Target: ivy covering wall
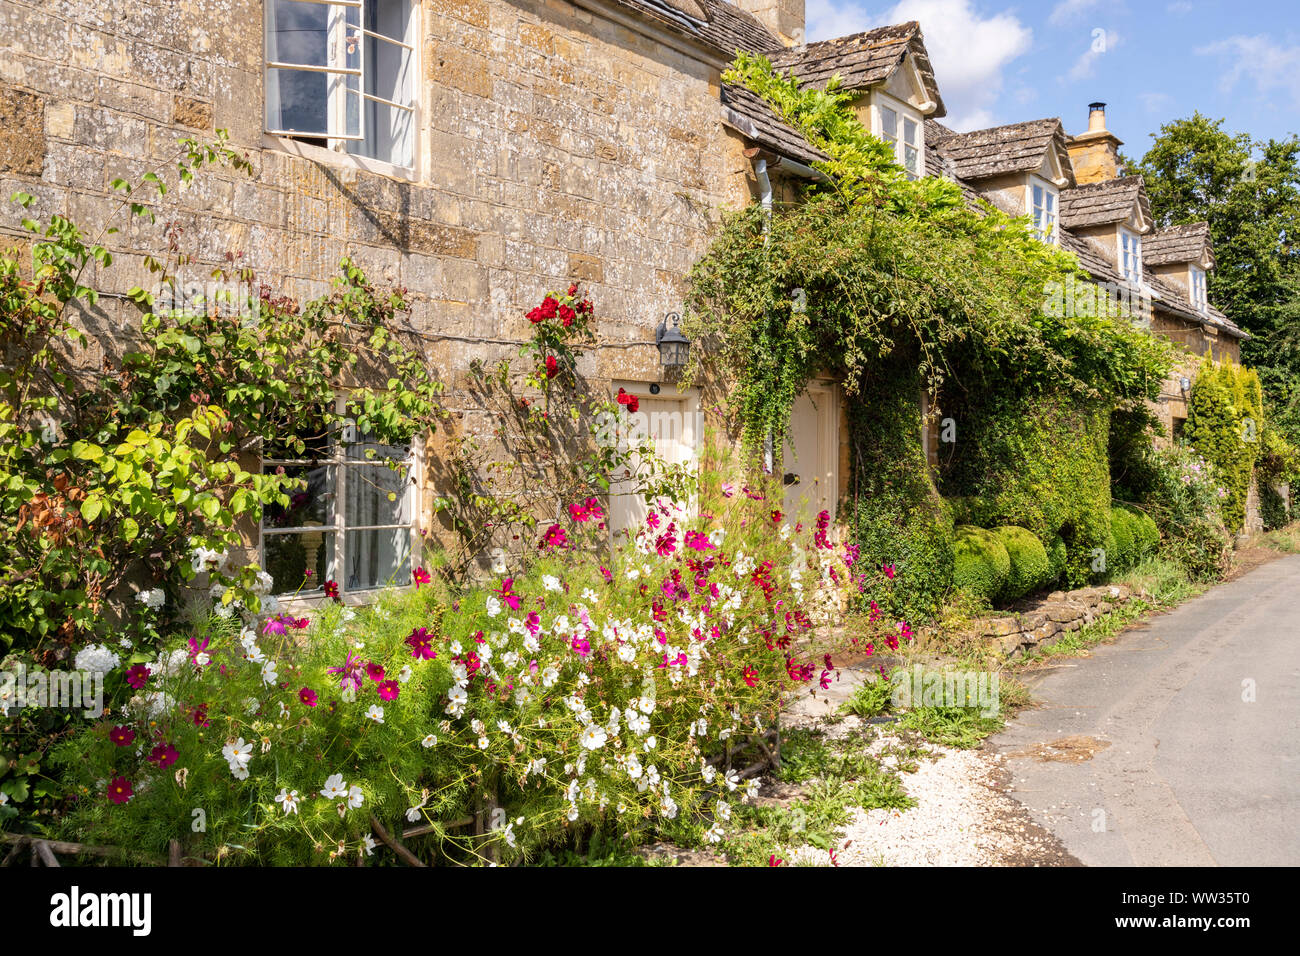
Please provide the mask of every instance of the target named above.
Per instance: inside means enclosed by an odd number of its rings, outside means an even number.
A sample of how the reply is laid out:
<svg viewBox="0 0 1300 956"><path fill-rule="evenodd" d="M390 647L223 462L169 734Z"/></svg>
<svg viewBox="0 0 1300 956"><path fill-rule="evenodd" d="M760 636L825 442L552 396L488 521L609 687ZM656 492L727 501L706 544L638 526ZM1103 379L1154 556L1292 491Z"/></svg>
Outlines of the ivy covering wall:
<svg viewBox="0 0 1300 956"><path fill-rule="evenodd" d="M950 460L943 463L941 486L957 503L957 521L989 528L1009 524L1026 528L1047 544L1059 533L1067 548L1065 576L1069 586L1080 586L1093 577L1094 550L1109 548L1111 494L1108 449L1110 407L1100 400L1085 402L1076 397L1025 389L1017 390L1004 388L945 399L944 414L955 418L957 437Z"/></svg>
<svg viewBox="0 0 1300 956"><path fill-rule="evenodd" d="M1253 471L1260 454L1263 437L1262 389L1256 372L1231 363L1216 364L1207 356L1192 387L1184 435L1188 443L1212 465L1226 492L1222 512L1225 526L1231 531L1240 531L1245 523L1247 499Z"/></svg>

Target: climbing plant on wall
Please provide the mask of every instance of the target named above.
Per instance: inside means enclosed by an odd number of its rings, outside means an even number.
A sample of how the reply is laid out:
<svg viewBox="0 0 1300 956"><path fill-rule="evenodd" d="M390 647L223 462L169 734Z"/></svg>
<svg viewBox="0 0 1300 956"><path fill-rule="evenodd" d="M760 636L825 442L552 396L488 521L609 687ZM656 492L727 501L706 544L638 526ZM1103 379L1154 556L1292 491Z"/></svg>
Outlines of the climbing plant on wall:
<svg viewBox="0 0 1300 956"><path fill-rule="evenodd" d="M1227 492L1222 511L1225 525L1233 532L1244 527L1248 492L1255 464L1260 455L1264 426L1261 385L1257 372L1228 362L1217 364L1207 355L1192 388L1183 438L1211 464Z"/></svg>

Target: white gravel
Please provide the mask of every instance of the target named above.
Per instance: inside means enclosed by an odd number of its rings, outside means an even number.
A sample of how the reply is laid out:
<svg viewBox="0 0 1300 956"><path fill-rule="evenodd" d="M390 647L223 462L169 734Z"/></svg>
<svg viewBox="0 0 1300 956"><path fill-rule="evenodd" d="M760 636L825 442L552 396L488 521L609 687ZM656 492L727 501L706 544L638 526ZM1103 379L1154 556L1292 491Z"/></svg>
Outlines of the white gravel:
<svg viewBox="0 0 1300 956"><path fill-rule="evenodd" d="M916 805L906 810L852 808L852 818L836 848L838 866L950 866L1059 865L1070 862L1052 836L1036 826L1021 805L1002 791L997 778L1002 756L974 750L959 750L929 744L925 746L938 757L918 759L916 772L900 774L900 781ZM831 865L828 853L813 847L791 848L786 860L799 865ZM831 740L861 726L856 718L849 717L823 728ZM870 749L875 753L902 742L885 730L873 741ZM885 755L881 765L892 770L895 758Z"/></svg>

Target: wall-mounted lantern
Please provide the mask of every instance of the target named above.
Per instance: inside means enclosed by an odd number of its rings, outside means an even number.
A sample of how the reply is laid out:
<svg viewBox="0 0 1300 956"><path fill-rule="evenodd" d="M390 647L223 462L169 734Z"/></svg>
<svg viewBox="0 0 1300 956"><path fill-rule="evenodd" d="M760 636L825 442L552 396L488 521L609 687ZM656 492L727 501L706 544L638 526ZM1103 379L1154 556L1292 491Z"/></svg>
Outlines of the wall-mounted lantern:
<svg viewBox="0 0 1300 956"><path fill-rule="evenodd" d="M1184 376L1180 378L1179 383L1180 389L1183 394L1187 394L1190 390L1191 384L1190 378Z"/></svg>
<svg viewBox="0 0 1300 956"><path fill-rule="evenodd" d="M668 369L680 368L686 365L689 357L690 341L680 330L680 316L676 313L668 313L656 329L656 343L660 352L661 364Z"/></svg>

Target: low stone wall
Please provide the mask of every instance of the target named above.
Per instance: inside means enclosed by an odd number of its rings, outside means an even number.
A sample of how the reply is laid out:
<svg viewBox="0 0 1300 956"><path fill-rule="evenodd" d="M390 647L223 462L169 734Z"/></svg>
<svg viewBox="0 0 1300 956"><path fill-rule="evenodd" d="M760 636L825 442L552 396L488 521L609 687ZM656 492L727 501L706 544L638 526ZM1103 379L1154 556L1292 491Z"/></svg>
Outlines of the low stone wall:
<svg viewBox="0 0 1300 956"><path fill-rule="evenodd" d="M1066 634L1077 630L1138 596L1126 585L1103 585L1064 592L1053 592L1031 608L1009 615L976 620L970 632L999 647L1002 654L1008 657L1021 656L1037 646L1050 646Z"/></svg>

